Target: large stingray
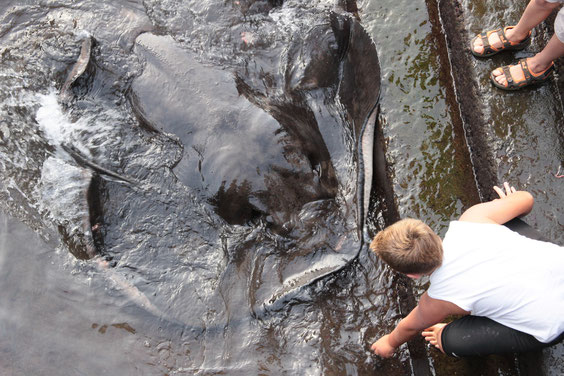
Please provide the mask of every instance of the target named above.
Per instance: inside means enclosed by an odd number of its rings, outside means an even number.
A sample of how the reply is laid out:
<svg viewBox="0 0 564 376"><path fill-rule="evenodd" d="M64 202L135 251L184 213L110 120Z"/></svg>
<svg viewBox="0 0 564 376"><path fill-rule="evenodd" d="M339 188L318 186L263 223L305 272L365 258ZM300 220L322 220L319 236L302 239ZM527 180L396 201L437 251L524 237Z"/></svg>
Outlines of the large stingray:
<svg viewBox="0 0 564 376"><path fill-rule="evenodd" d="M254 280L250 288L255 308L269 305L286 298L287 294L340 269L356 256L362 245L362 234L372 180L372 151L380 75L374 44L357 21L351 15L323 12L311 29L287 37L288 45L270 50L264 46L255 52L254 71L247 65L235 73L201 64L193 53L169 37L144 34L137 39L136 51L145 61L144 73L133 82L131 93L133 107L141 122L153 129L176 135L184 148L184 155L174 169L177 178L215 208L216 213L229 223L254 227L260 222L291 245L288 249L269 253L247 277ZM277 59L260 65L262 54ZM325 227L320 236L316 234L321 226ZM279 32L284 32L284 25L279 25Z"/></svg>
<svg viewBox="0 0 564 376"><path fill-rule="evenodd" d="M237 262L251 262L252 268L243 278L254 311L288 299L316 280L341 269L356 257L363 244L364 216L369 204L376 109L379 96L379 68L374 44L353 15L331 11L318 12L307 30L288 28L288 19L267 22L268 35L279 34L276 43L260 40L260 31L242 37L247 49L254 48L251 60L230 70L201 63L193 53L172 38L146 33L137 38L135 51L144 61L143 73L132 82L130 96L134 111L141 124L151 130L176 136L185 152L173 169L176 177L227 222L233 225L245 225L251 232L232 246L234 253L246 252ZM102 224L104 231L95 232L99 249L123 260L105 237L118 236L110 233L127 231L122 223L112 226L111 220L116 198L105 194L107 199L94 197L106 188L90 188L91 220ZM66 102L72 85L89 65L91 40L88 36L83 44L81 54L63 86L60 98ZM115 174L82 156L76 149L64 146L78 163L103 175L131 183L132 179ZM208 229L204 235L213 242L216 231ZM243 4L242 12L247 15L253 4ZM298 12L296 8L288 7L285 12ZM86 254L91 258L93 252L88 248ZM272 12L272 4L264 9Z"/></svg>
<svg viewBox="0 0 564 376"><path fill-rule="evenodd" d="M80 142L96 137L87 127L65 141L64 148L51 147L52 158L65 162L49 163L50 187L58 184L56 170L69 163L78 166L82 192L76 197L83 205L87 200L89 212L78 224L64 217L56 223L76 256L86 259L98 253L95 263L105 266L108 276L140 306L180 328L198 345L201 337L221 336L227 347L245 346L236 335L262 323L270 312L290 309L290 300L311 299L311 286L348 265L363 247L365 219L373 179L371 172L380 77L375 45L352 13L352 5L321 1L308 3L269 1L233 2L233 7L221 0L204 9L193 2L182 5L166 2L172 9L210 18L211 25L193 25L196 31L206 27L213 31L209 36L196 33L190 41L167 25L153 19L162 35L144 33L137 37L131 50L121 46L120 40L133 41L131 35L113 39L101 26L90 31L98 46L85 39L77 64L69 67L66 82L58 71L65 111L75 127L85 117L111 125L111 131L103 134L109 147ZM209 368L227 369L224 360L205 345L197 356ZM207 49L193 49L215 39L216 34L230 36ZM156 18L161 2L144 2L145 7ZM231 50L237 58L231 61L217 51ZM148 28L141 17L132 34ZM75 241L78 227L81 237L93 236L93 240ZM119 48L118 59L109 52ZM130 104L121 99L125 92ZM262 320L251 320L261 314Z"/></svg>

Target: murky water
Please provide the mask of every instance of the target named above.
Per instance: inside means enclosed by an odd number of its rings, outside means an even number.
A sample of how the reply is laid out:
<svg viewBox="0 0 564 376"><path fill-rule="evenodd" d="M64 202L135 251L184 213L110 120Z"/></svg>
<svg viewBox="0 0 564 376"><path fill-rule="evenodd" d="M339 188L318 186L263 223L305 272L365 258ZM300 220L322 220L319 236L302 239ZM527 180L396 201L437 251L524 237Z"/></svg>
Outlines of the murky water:
<svg viewBox="0 0 564 376"><path fill-rule="evenodd" d="M75 1L5 1L0 8L0 156L0 192L2 213L0 232L2 335L0 343L0 370L5 374L178 374L296 374L311 375L372 374L393 375L442 373L450 364L427 350L419 340L402 347L395 358L384 361L370 354L368 346L415 303L411 283L389 272L366 250L366 237L400 216L418 216L442 233L451 217L479 200L450 73L450 67L436 3L429 1L221 1L187 2L160 0L103 2ZM68 97L58 97L86 39L92 37L94 42L86 72L72 82ZM557 240L561 233L541 218L563 209L542 204L534 220ZM502 178L524 168L511 154L516 137L495 149L513 162ZM484 372L515 374L514 363L501 361L481 367ZM521 122L507 129L519 133ZM498 132L509 132L498 122Z"/></svg>

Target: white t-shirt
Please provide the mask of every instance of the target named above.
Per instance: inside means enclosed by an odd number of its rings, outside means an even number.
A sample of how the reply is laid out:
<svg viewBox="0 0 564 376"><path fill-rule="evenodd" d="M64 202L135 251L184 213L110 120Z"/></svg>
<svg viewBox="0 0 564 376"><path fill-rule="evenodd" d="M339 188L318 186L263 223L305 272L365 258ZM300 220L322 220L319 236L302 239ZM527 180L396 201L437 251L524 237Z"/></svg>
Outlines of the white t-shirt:
<svg viewBox="0 0 564 376"><path fill-rule="evenodd" d="M449 301L477 316L484 316L511 328L530 334L542 342L549 343L564 331L564 248L554 244L531 239L512 231L502 225L452 221L443 241L444 256L442 265L431 274L428 294L431 298Z"/></svg>

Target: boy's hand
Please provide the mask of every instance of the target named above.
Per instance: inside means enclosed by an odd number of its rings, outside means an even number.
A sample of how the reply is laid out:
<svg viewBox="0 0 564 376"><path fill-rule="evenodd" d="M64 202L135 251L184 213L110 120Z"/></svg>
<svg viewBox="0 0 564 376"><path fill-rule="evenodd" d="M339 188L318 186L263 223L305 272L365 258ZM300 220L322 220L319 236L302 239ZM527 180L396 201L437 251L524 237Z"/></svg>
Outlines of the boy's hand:
<svg viewBox="0 0 564 376"><path fill-rule="evenodd" d="M385 358L387 358L391 357L394 353L396 349L396 348L390 345L389 340L389 334L382 337L374 343L372 344L371 349L375 354Z"/></svg>
<svg viewBox="0 0 564 376"><path fill-rule="evenodd" d="M504 198L516 192L516 189L512 186L508 186L510 185L506 182L504 182L505 193L504 191L500 188L496 186L493 187L494 191L498 194L500 198Z"/></svg>
<svg viewBox="0 0 564 376"><path fill-rule="evenodd" d="M534 203L534 199L532 195L525 191L518 191L505 181L502 188L495 186L493 188L500 198L487 202L475 205L465 211L459 219L460 221L480 223L488 223L503 224L517 217L527 214L532 210Z"/></svg>

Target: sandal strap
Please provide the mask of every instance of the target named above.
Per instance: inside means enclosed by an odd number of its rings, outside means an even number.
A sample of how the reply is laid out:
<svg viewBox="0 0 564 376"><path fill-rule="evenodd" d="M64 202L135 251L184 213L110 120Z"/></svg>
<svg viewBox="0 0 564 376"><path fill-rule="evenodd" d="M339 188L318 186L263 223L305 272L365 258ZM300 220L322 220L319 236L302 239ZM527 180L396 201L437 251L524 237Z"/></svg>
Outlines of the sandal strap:
<svg viewBox="0 0 564 376"><path fill-rule="evenodd" d="M523 73L524 73L525 81L530 81L532 77L533 78L533 79L536 77L533 77L532 76L527 63L526 59L520 59L519 62L521 66Z"/></svg>
<svg viewBox="0 0 564 376"><path fill-rule="evenodd" d="M527 58L519 60L519 61L525 74L525 78L531 77L531 80L538 81L543 81L551 74L554 69L554 62L551 63L548 68L541 72L536 74L532 73L529 68L526 59Z"/></svg>
<svg viewBox="0 0 564 376"><path fill-rule="evenodd" d="M512 46L512 44L507 38L505 34L504 28L499 28L501 29L497 29L496 32L502 44L502 49L505 48Z"/></svg>
<svg viewBox="0 0 564 376"><path fill-rule="evenodd" d="M493 52L491 44L489 42L489 37L488 32L482 32L479 36L482 41L484 52L487 53Z"/></svg>
<svg viewBox="0 0 564 376"><path fill-rule="evenodd" d="M492 30L485 32L483 32L479 35L482 41L484 52L487 53L498 52L512 46L512 44L507 38L504 31L504 28L500 28ZM502 46L498 48L491 45L489 41L489 36L494 33L496 33L502 44Z"/></svg>
<svg viewBox="0 0 564 376"><path fill-rule="evenodd" d="M510 67L506 65L506 66L501 67L502 70L505 76L507 83L507 87L509 88L516 87L515 83L512 76L511 77Z"/></svg>

